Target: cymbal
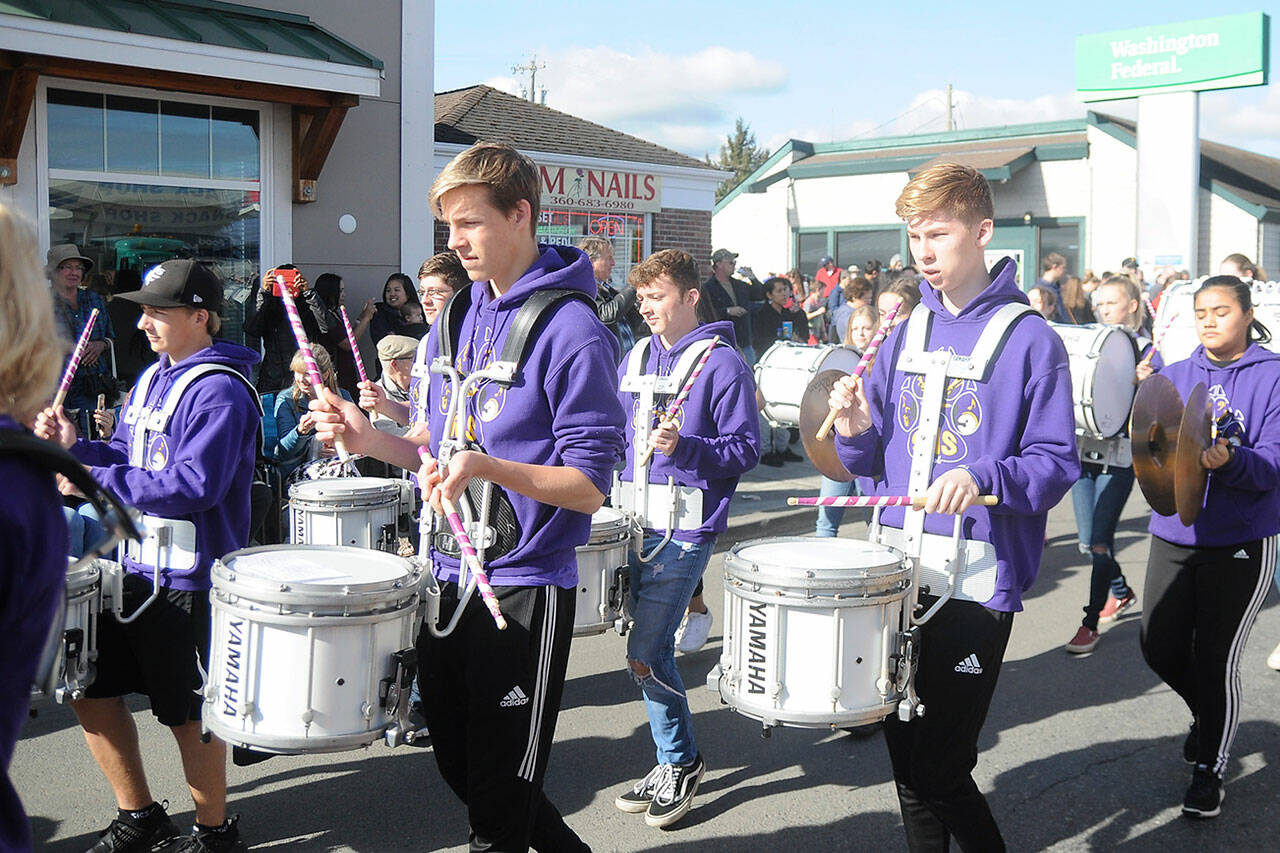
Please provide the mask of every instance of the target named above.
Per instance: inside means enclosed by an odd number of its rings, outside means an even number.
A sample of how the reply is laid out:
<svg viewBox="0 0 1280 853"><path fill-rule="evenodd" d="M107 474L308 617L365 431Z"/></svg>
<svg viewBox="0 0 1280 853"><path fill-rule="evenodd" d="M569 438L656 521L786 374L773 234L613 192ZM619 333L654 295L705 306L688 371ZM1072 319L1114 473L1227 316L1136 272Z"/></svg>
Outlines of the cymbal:
<svg viewBox="0 0 1280 853"><path fill-rule="evenodd" d="M1170 380L1159 374L1154 374L1140 384L1136 393L1130 423L1131 446L1134 471L1143 495L1153 510L1162 515L1171 515L1177 512L1174 457L1183 413L1181 396Z"/></svg>
<svg viewBox="0 0 1280 853"><path fill-rule="evenodd" d="M1203 507L1208 471L1201 463L1201 453L1211 445L1210 431L1211 409L1205 383L1198 383L1189 394L1181 420L1174 462L1175 502L1179 519L1184 525L1192 526Z"/></svg>
<svg viewBox="0 0 1280 853"><path fill-rule="evenodd" d="M830 369L819 372L808 384L801 399L798 425L803 445L812 463L827 478L841 482L851 482L853 477L839 460L835 446L834 432L821 442L815 437L829 411L829 396L836 381L848 375L845 371Z"/></svg>

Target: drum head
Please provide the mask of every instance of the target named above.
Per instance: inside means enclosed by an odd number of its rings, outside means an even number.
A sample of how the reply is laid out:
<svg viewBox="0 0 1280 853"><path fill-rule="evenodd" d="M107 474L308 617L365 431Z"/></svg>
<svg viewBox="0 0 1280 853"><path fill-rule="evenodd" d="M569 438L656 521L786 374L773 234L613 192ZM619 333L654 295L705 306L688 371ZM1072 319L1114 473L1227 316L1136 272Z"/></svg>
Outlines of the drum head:
<svg viewBox="0 0 1280 853"><path fill-rule="evenodd" d="M364 588L383 588L405 582L412 572L412 566L405 560L388 553L373 550L346 547L281 545L246 549L228 554L215 568L215 587L219 573L233 579L235 584L246 583L275 589L284 584L293 589L332 590Z"/></svg>
<svg viewBox="0 0 1280 853"><path fill-rule="evenodd" d="M66 579L66 588L68 595L72 595L83 590L91 588L101 580L101 563L97 560L89 561L83 565L76 567L77 558L69 557Z"/></svg>
<svg viewBox="0 0 1280 853"><path fill-rule="evenodd" d="M856 595L870 583L908 577L909 571L900 552L893 548L863 540L835 538L780 537L776 538L749 540L734 547L725 559L726 576L756 587L768 586L785 591L826 591Z"/></svg>
<svg viewBox="0 0 1280 853"><path fill-rule="evenodd" d="M1103 327L1099 340L1095 344L1097 356L1093 372L1091 395L1093 402L1093 418L1101 437L1110 438L1120 433L1128 420L1136 391L1135 374L1137 363L1136 345L1131 337L1121 329Z"/></svg>
<svg viewBox="0 0 1280 853"><path fill-rule="evenodd" d="M358 500L381 499L394 495L398 498L400 489L399 481L385 478L358 477L311 480L297 483L290 488L290 498L296 501L324 504L340 504Z"/></svg>

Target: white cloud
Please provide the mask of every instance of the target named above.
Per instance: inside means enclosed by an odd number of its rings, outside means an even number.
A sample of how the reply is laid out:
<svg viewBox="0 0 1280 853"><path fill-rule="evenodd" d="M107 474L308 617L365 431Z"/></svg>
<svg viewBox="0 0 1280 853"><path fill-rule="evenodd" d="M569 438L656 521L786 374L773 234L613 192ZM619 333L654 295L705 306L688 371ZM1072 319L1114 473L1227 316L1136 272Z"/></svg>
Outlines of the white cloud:
<svg viewBox="0 0 1280 853"><path fill-rule="evenodd" d="M1246 89L1202 94L1201 100L1201 134L1203 138L1280 158L1280 86L1273 84L1261 89Z"/></svg>
<svg viewBox="0 0 1280 853"><path fill-rule="evenodd" d="M716 150L735 120L731 105L737 96L779 93L787 85L788 73L781 63L741 51L713 45L691 54L669 54L647 48L631 53L604 46L591 48L574 48L541 57L547 66L538 73L538 89L547 88L546 105L684 151ZM488 85L519 95L528 78L503 77L485 81Z"/></svg>

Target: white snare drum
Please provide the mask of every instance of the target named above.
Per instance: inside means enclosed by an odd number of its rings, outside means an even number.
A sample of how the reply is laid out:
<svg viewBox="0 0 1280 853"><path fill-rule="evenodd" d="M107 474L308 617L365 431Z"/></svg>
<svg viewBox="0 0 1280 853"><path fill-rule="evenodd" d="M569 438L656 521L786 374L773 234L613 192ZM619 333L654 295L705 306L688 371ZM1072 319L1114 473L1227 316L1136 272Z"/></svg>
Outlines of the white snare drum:
<svg viewBox="0 0 1280 853"><path fill-rule="evenodd" d="M810 346L789 341L779 341L768 348L755 366L754 370L758 396L764 400L763 413L771 425L793 427L798 426L800 405L805 390L816 374L823 370L836 369L848 374L854 371L860 356L851 348L833 345Z"/></svg>
<svg viewBox="0 0 1280 853"><path fill-rule="evenodd" d="M578 569L578 591L573 635L578 636L600 634L615 624L621 616L628 588L628 550L631 543L631 531L628 519L621 511L611 507L602 507L592 515L590 540L576 549Z"/></svg>
<svg viewBox="0 0 1280 853"><path fill-rule="evenodd" d="M398 528L403 480L358 477L311 480L295 484L290 490L290 525L294 544L339 545L377 549L394 553L397 548Z"/></svg>
<svg viewBox="0 0 1280 853"><path fill-rule="evenodd" d="M394 726L402 732L414 670L419 573L407 560L381 552L354 548L286 545L251 548L231 553L213 565L211 600L212 638L202 717L204 728L225 742L267 752L289 754L332 752L368 746Z"/></svg>
<svg viewBox="0 0 1280 853"><path fill-rule="evenodd" d="M724 649L718 669L708 679L709 686L717 676L720 696L733 710L771 726L779 725L811 728L846 727L879 720L893 712L903 692L897 682L897 661L907 620L903 606L911 585L910 564L899 550L859 540L788 537L750 540L735 546L725 558L725 614Z"/></svg>
<svg viewBox="0 0 1280 853"><path fill-rule="evenodd" d="M1081 326L1051 323L1051 327L1063 341L1067 351L1072 382L1075 418L1077 429L1087 435L1100 439L1110 438L1120 433L1127 424L1136 390L1135 374L1138 358L1136 345L1132 337L1120 327L1095 324Z"/></svg>
<svg viewBox="0 0 1280 853"><path fill-rule="evenodd" d="M50 696L59 703L81 699L85 690L94 681L98 623L103 607L103 571L119 570L118 564L103 560L93 560L77 568L72 568L76 558L70 558L66 576L65 609L60 631L52 627L44 672L38 673L34 692L39 695Z"/></svg>

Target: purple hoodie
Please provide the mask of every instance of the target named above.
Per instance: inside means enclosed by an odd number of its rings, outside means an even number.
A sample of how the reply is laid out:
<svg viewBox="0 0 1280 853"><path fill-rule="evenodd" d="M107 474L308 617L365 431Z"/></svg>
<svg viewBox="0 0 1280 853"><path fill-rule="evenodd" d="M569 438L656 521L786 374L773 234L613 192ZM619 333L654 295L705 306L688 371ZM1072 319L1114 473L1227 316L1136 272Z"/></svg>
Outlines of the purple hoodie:
<svg viewBox="0 0 1280 853"><path fill-rule="evenodd" d="M0 637L0 764L0 851L31 850L31 830L19 798L7 772L20 731L30 709L32 683L57 602L62 598L67 567L68 534L53 474L18 455L0 456L0 481L6 486L0 494ZM17 431L21 429L12 418L0 414L0 429Z"/></svg>
<svg viewBox="0 0 1280 853"><path fill-rule="evenodd" d="M163 436L153 439L147 453L147 468L137 468L128 464L132 429L121 417L109 442L79 440L70 450L99 481L122 501L150 515L191 521L196 529L196 566L190 571L164 571L161 583L174 590L201 591L210 589L210 571L213 560L247 545L250 525L250 496L261 418L245 384L227 375L211 374L196 380L185 392ZM196 364L215 363L229 366L248 377L260 356L246 347L216 339L212 345L175 364L164 354L159 355L161 367L148 388L146 404L159 406L177 377ZM124 569L151 579L154 569L125 557Z"/></svg>
<svg viewBox="0 0 1280 853"><path fill-rule="evenodd" d="M725 320L699 326L666 349L659 335L651 335L644 374L667 375L691 343L717 335L721 337L676 417L680 435L673 457L655 451L650 461L649 482L665 484L670 475L678 485L703 489L703 523L695 529L674 531L673 540L693 542L708 542L726 529L729 506L740 476L755 467L759 458L760 440L754 382L750 370L737 349L733 323ZM638 411L639 397L631 392L618 391L618 400L627 414L626 435L628 450L620 479L633 483L635 423L644 413ZM655 403L662 411L650 413L652 427L669 401L659 398ZM627 359L618 368L619 382L626 372Z"/></svg>
<svg viewBox="0 0 1280 853"><path fill-rule="evenodd" d="M616 339L597 318L592 307L597 284L587 255L572 247L540 246L540 258L497 300L487 282L477 282L469 289L470 303L456 346L455 364L462 372L489 365L500 356L505 339L519 308L533 291L550 288L575 289L591 297L591 305L575 299L560 303L537 331L521 369L521 381L507 389L490 381L466 401L472 438L490 455L515 462L572 467L584 473L602 494L609 494L612 472L623 452L623 414L613 394ZM503 557L486 562L493 585L574 587L577 581L576 547L589 541L590 515L539 502L507 489L522 535L519 544ZM438 453L440 437L444 435L448 400L443 376L431 374L425 398L433 454ZM458 559L432 549L435 576L448 582L458 578ZM428 365L439 353L439 333L448 326L444 317L432 326L424 349ZM420 398L416 376L410 397Z"/></svg>
<svg viewBox="0 0 1280 853"><path fill-rule="evenodd" d="M1016 321L988 368L988 382L950 380L944 398L938 456L930 481L953 468L966 467L982 494L995 494L1001 505L991 508L973 507L964 514L963 537L992 543L997 557L996 591L986 606L1006 613L1022 610L1021 596L1038 576L1047 515L1080 476L1068 359L1062 341L1037 314L1028 314ZM895 370L907 326L904 322L888 335L866 383L873 426L854 438L836 437L838 456L852 474L876 477L874 495L907 495L910 466L909 443L918 422L923 376ZM991 270L991 283L956 316L942 305L940 295L926 282L921 282L922 302L934 315L926 347L970 354L988 320L1007 302L1028 302L1015 281L1015 264L1006 258ZM951 517L937 514L926 517L925 531L950 536L954 525ZM904 515L902 507L882 511L885 526L902 527Z"/></svg>
<svg viewBox="0 0 1280 853"><path fill-rule="evenodd" d="M1280 356L1252 343L1240 359L1222 368L1210 362L1202 346L1198 346L1187 359L1165 366L1160 374L1172 381L1184 400L1197 383L1203 382L1209 390L1213 416L1217 421L1219 437L1228 439L1235 449L1232 460L1209 474L1204 508L1192 526L1183 525L1176 514L1164 517L1153 512L1148 527L1152 534L1173 543L1186 546L1215 547L1241 545L1280 532Z"/></svg>

